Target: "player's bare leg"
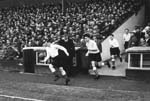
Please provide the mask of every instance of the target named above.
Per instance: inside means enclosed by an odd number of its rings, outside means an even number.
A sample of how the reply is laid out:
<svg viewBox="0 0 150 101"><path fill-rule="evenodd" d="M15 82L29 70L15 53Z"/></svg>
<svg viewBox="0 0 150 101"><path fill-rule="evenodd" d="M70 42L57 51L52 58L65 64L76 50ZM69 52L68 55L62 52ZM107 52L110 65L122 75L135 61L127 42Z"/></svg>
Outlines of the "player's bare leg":
<svg viewBox="0 0 150 101"><path fill-rule="evenodd" d="M62 68L64 67L59 67L59 69L63 78L65 79L65 85L69 85L68 84L70 81L69 76L68 78L66 71Z"/></svg>

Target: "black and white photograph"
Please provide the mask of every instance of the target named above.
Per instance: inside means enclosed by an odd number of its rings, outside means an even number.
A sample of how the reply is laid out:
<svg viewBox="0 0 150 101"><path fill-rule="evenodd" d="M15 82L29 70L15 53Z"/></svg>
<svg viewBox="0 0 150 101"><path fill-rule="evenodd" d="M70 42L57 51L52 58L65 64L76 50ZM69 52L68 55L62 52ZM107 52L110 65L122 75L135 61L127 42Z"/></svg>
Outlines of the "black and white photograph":
<svg viewBox="0 0 150 101"><path fill-rule="evenodd" d="M0 101L150 101L150 12L150 0L0 0Z"/></svg>

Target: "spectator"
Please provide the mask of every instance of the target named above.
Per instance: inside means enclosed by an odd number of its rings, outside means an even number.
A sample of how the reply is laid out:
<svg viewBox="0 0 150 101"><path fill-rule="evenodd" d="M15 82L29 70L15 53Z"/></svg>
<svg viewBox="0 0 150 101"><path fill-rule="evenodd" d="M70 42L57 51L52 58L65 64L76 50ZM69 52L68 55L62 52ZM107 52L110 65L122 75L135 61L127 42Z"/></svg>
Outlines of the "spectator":
<svg viewBox="0 0 150 101"><path fill-rule="evenodd" d="M147 44L144 38L142 38L144 37L140 38L139 46L147 46Z"/></svg>
<svg viewBox="0 0 150 101"><path fill-rule="evenodd" d="M131 37L130 32L129 34L129 29L125 29L125 33L123 35L123 40L125 41L124 45L124 49L127 49L128 47L129 41Z"/></svg>
<svg viewBox="0 0 150 101"><path fill-rule="evenodd" d="M128 47L138 46L138 41L139 43L137 36L136 37L135 32L130 32L131 36L131 38L130 38Z"/></svg>
<svg viewBox="0 0 150 101"><path fill-rule="evenodd" d="M145 39L147 46L150 46L150 38L149 34L145 34Z"/></svg>

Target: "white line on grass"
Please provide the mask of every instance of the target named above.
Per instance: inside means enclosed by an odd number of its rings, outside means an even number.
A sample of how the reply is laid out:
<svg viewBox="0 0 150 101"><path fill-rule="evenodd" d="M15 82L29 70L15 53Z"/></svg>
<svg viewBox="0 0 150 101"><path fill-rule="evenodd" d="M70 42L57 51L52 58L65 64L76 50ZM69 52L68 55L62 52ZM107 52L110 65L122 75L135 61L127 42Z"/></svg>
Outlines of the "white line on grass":
<svg viewBox="0 0 150 101"><path fill-rule="evenodd" d="M43 101L45 100L40 100L36 99L28 98L15 96L3 95L0 94L0 97L10 98L14 99L18 99L30 101Z"/></svg>
<svg viewBox="0 0 150 101"><path fill-rule="evenodd" d="M70 90L74 89L75 90L79 89L82 90L80 89L85 90L89 90L102 91L110 91L124 93L138 93L141 91L137 91L133 90L134 91L130 90L122 90L114 89L110 87L106 89L97 88L99 89L93 88L82 87L72 86L68 86L60 85L62 86L58 85L48 84L46 84L52 87L60 88L65 89L72 89Z"/></svg>

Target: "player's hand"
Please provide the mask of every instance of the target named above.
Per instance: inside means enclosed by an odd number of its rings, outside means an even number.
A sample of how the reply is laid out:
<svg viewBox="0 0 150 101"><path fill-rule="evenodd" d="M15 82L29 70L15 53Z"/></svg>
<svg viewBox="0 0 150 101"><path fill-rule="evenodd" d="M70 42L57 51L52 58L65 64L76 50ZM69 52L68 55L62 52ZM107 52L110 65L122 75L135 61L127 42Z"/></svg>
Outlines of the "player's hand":
<svg viewBox="0 0 150 101"><path fill-rule="evenodd" d="M69 53L67 51L66 55L69 56Z"/></svg>
<svg viewBox="0 0 150 101"><path fill-rule="evenodd" d="M89 55L88 51L85 55L85 56L89 56Z"/></svg>
<svg viewBox="0 0 150 101"><path fill-rule="evenodd" d="M114 48L113 44L112 46L111 44L111 48Z"/></svg>

